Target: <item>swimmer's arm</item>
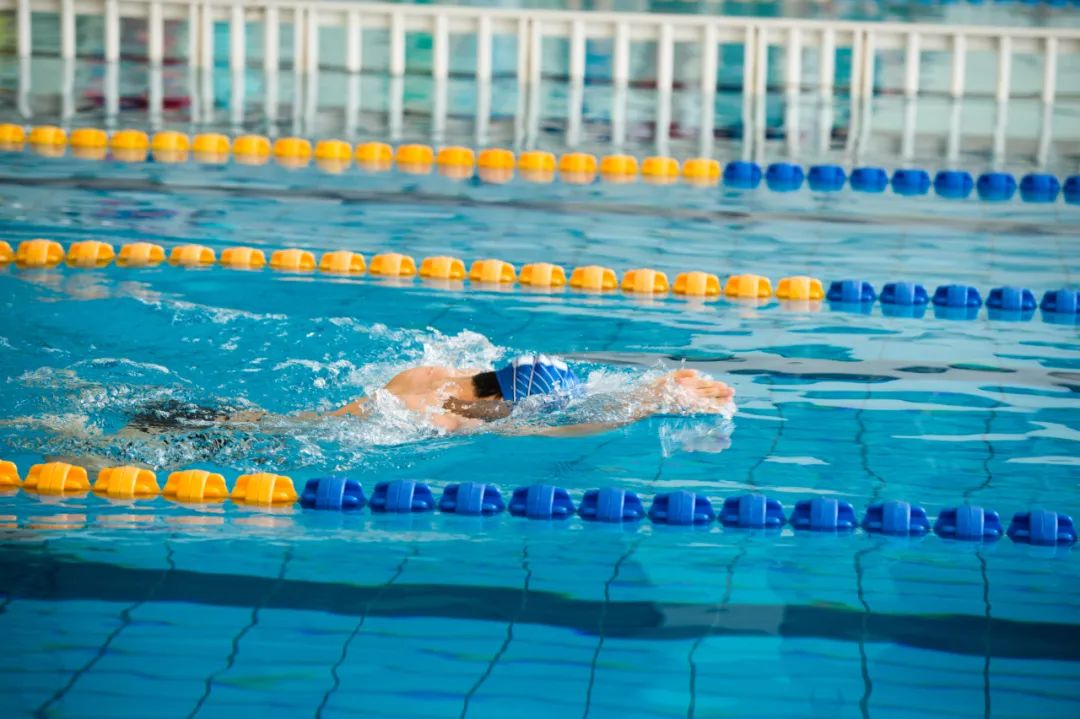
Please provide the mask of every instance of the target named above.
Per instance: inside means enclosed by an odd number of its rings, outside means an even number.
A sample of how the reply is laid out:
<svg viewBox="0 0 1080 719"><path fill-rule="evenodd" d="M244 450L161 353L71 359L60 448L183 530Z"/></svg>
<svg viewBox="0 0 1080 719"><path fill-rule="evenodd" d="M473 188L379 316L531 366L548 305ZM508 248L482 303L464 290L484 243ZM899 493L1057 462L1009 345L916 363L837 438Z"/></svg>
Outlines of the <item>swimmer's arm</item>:
<svg viewBox="0 0 1080 719"><path fill-rule="evenodd" d="M662 377L646 388L633 404L627 417L616 421L584 423L563 426L518 428L508 433L520 435L558 437L579 437L590 436L628 425L664 411L665 395L676 385L689 392L695 400L686 410L701 413L718 413L725 410L734 397L735 391L725 383L703 376L692 370L678 370Z"/></svg>

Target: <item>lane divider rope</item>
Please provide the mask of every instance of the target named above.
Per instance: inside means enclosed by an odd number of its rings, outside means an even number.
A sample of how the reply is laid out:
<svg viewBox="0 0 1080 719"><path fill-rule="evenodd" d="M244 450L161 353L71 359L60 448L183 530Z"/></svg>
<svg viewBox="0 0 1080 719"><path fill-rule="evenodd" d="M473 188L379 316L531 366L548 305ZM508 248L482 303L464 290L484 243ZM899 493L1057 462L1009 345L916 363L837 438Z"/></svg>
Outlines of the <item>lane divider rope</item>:
<svg viewBox="0 0 1080 719"><path fill-rule="evenodd" d="M632 268L619 277L614 269L598 265L577 266L568 274L562 266L545 262L526 264L519 272L513 264L497 258L477 259L467 269L464 260L449 256L426 256L418 265L412 256L394 252L376 254L368 264L363 254L346 250L327 251L319 258L311 251L297 248L279 249L270 253L269 262L263 250L251 247L227 247L218 257L212 248L197 244L177 245L168 252L155 243L135 242L122 245L118 254L108 242L93 240L73 242L66 251L58 242L46 239L22 240L16 250L0 239L0 266L14 262L20 270L41 270L54 268L65 262L72 268L100 269L114 262L122 268L154 267L164 263L189 269L219 266L234 270L259 271L267 266L279 272L356 276L363 274L406 281L417 277L434 283L468 283L480 289L517 284L532 290L557 291L567 288L592 294L620 290L629 295L658 298L672 293L682 297L712 300L721 298L761 303L775 299L788 303L800 303L794 309L812 310L826 300L835 309L867 314L877 302L886 316L921 317L931 305L937 316L949 319L976 319L985 303L990 320L1032 320L1036 309L1042 309L1044 320L1057 324L1073 324L1080 320L1080 291L1067 288L1045 290L1040 302L1030 288L1011 286L991 288L985 300L977 288L962 284L943 284L930 293L921 283L905 281L889 282L878 293L872 284L860 279L834 280L826 290L819 278L798 275L781 278L774 289L769 278L751 273L730 275L723 282L717 275L701 271L682 272L670 283L666 273L650 268Z"/></svg>
<svg viewBox="0 0 1080 719"><path fill-rule="evenodd" d="M187 134L169 129L150 134L130 127L109 134L99 128L74 128L70 133L55 125L24 126L0 123L0 151L21 151L26 145L44 157L62 157L69 147L75 157L136 163L151 160L162 163L183 163L192 158L199 163L222 164L231 159L240 164L261 165L273 160L289 168L307 167L313 159L319 168L332 173L343 173L354 163L367 172L384 172L394 167L406 174L424 175L436 169L443 175L462 180L476 176L488 183L508 183L517 173L525 182L550 183L557 178L568 184L590 184L598 180L619 184L641 180L654 184L670 184L682 181L692 185L710 187L722 182L733 189L752 190L764 183L772 192L787 193L807 187L813 192L830 193L849 187L856 192L878 194L890 188L895 196L926 196L932 188L939 197L964 200L974 192L982 201L1005 202L1019 194L1024 203L1053 204L1061 195L1067 204L1080 204L1080 174L1060 179L1051 173L1033 172L1020 177L1001 171L984 172L976 178L962 169L940 169L933 176L923 168L898 168L890 173L878 166L861 166L848 169L832 163L807 167L779 161L763 167L755 162L733 160L722 167L716 158L696 157L680 161L668 156L651 156L640 159L622 153L600 157L584 152L566 152L557 158L553 153L533 150L516 154L505 148L473 149L456 145L436 148L425 144L401 144L394 148L382 142L365 142L355 145L340 139L309 140L301 137L282 137L273 141L263 135L245 134L231 138L218 133Z"/></svg>
<svg viewBox="0 0 1080 719"><path fill-rule="evenodd" d="M470 482L448 485L437 502L428 484L408 479L377 482L369 499L359 481L338 475L309 479L299 495L290 477L266 472L239 475L230 493L221 474L200 469L172 472L161 490L153 470L129 466L103 468L91 487L85 468L59 461L32 465L23 483L13 462L0 461L0 488L44 495L84 495L91 491L110 500L150 499L161 495L183 504L230 500L246 506L267 507L299 504L311 510L358 511L367 506L374 513L416 513L437 510L446 514L492 516L508 510L511 515L536 520L564 520L576 515L587 521L614 523L636 522L647 518L656 525L706 526L718 521L726 528L778 530L788 523L798 532L851 532L860 528L867 533L919 537L932 532L945 539L992 543L1007 534L1016 543L1049 546L1069 546L1078 539L1072 518L1064 513L1038 508L1015 513L1006 532L996 511L973 505L943 508L932 524L924 508L898 499L869 505L860 523L850 502L823 496L798 501L788 515L779 500L755 493L726 497L718 512L706 495L689 491L674 491L655 495L647 512L642 498L632 491L611 487L586 490L577 504L565 488L541 484L514 488L507 502L498 487L491 484Z"/></svg>

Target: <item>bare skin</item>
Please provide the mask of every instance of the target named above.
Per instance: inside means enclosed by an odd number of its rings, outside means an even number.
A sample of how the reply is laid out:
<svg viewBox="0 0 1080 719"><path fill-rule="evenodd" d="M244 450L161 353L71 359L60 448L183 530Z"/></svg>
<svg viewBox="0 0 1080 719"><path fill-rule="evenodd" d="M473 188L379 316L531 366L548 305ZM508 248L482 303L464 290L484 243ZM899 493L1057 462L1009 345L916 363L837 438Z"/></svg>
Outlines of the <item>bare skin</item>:
<svg viewBox="0 0 1080 719"><path fill-rule="evenodd" d="M488 420L507 416L512 406L503 400L477 397L471 379L479 370L458 370L435 366L424 366L403 371L390 380L383 389L397 398L407 409L420 414L433 425L448 432L463 432L478 429ZM632 415L619 422L587 423L555 427L541 427L518 430L514 433L566 437L593 434L642 419L660 411L664 404L664 394L673 387L689 400L689 409L701 413L718 413L733 399L735 391L726 383L703 376L695 370L684 369L669 373L643 388ZM369 410L367 398L358 398L327 416L365 416ZM318 417L317 413L304 413L303 417ZM243 417L234 416L229 420L244 421Z"/></svg>

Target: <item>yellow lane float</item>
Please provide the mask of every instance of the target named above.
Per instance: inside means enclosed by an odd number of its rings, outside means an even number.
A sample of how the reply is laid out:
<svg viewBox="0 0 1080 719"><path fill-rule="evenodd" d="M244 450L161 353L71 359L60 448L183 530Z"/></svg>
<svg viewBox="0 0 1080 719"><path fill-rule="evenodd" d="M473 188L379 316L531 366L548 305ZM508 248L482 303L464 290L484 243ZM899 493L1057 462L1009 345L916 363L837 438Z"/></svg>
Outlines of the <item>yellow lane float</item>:
<svg viewBox="0 0 1080 719"><path fill-rule="evenodd" d="M297 495L292 481L290 477L269 473L257 473L240 475L230 496L234 501L243 503L264 505L283 504L291 504L296 502Z"/></svg>
<svg viewBox="0 0 1080 719"><path fill-rule="evenodd" d="M0 126L0 146L4 146L9 147L22 145L27 137L24 128L20 125L9 123L2 123Z"/></svg>
<svg viewBox="0 0 1080 719"><path fill-rule="evenodd" d="M10 244L6 241L0 240L0 265L9 263L14 260L15 256L14 252Z"/></svg>
<svg viewBox="0 0 1080 719"><path fill-rule="evenodd" d="M600 164L600 174L605 181L618 183L633 182L637 177L639 169L637 160L633 156L622 154L612 154L602 158Z"/></svg>
<svg viewBox="0 0 1080 719"><path fill-rule="evenodd" d="M98 128L76 128L71 131L69 140L69 144L74 148L103 149L108 146L109 140L107 133L103 130Z"/></svg>
<svg viewBox="0 0 1080 719"><path fill-rule="evenodd" d="M513 283L516 278L515 268L512 264L498 259L485 259L474 261L471 267L469 277L472 282L477 282L495 284L502 284Z"/></svg>
<svg viewBox="0 0 1080 719"><path fill-rule="evenodd" d="M669 290L668 276L663 272L647 268L628 270L624 275L621 286L623 291L639 294L666 294Z"/></svg>
<svg viewBox="0 0 1080 719"><path fill-rule="evenodd" d="M117 265L124 267L149 267L158 265L165 260L165 251L160 245L144 242L136 242L123 245L117 258Z"/></svg>
<svg viewBox="0 0 1080 719"><path fill-rule="evenodd" d="M68 266L84 268L98 268L106 266L115 258L115 251L110 244L101 241L89 240L72 243L68 249L66 257Z"/></svg>
<svg viewBox="0 0 1080 719"><path fill-rule="evenodd" d="M319 268L323 273L346 274L363 274L366 269L365 259L362 254L344 250L325 252L321 258Z"/></svg>
<svg viewBox="0 0 1080 719"><path fill-rule="evenodd" d="M271 151L271 144L267 137L256 135L243 135L236 138L233 142L233 154L238 162L251 165L264 164L268 161Z"/></svg>
<svg viewBox="0 0 1080 719"><path fill-rule="evenodd" d="M18 471L17 466L12 462L4 460L0 460L0 489L18 488L22 483Z"/></svg>
<svg viewBox="0 0 1080 719"><path fill-rule="evenodd" d="M409 174L426 174L430 172L434 159L434 151L430 146L421 144L406 144L398 147L395 154L395 160L399 170Z"/></svg>
<svg viewBox="0 0 1080 719"><path fill-rule="evenodd" d="M300 272L313 272L316 268L316 261L313 253L307 250L291 248L274 251L270 260L270 267L277 271Z"/></svg>
<svg viewBox="0 0 1080 719"><path fill-rule="evenodd" d="M59 494L87 492L90 488L86 470L81 467L62 462L52 462L32 466L23 484L23 490L44 494Z"/></svg>
<svg viewBox="0 0 1080 719"><path fill-rule="evenodd" d="M447 256L435 256L423 258L418 274L423 278L447 280L463 280L466 274L464 263L461 259Z"/></svg>
<svg viewBox="0 0 1080 719"><path fill-rule="evenodd" d="M220 262L221 265L232 269L260 269L266 265L266 258L264 252L260 249L248 247L230 247L221 251Z"/></svg>
<svg viewBox="0 0 1080 719"><path fill-rule="evenodd" d="M719 297L721 293L721 287L720 280L716 275L700 271L692 271L679 274L676 278L673 288L675 294L692 297Z"/></svg>
<svg viewBox="0 0 1080 719"><path fill-rule="evenodd" d="M376 255L372 258L369 268L369 274L387 277L413 277L417 272L415 261L411 256L395 253L385 253Z"/></svg>
<svg viewBox="0 0 1080 719"><path fill-rule="evenodd" d="M725 283L724 294L729 297L745 299L763 299L771 297L772 289L770 281L763 276L752 274L741 274L729 277Z"/></svg>
<svg viewBox="0 0 1080 719"><path fill-rule="evenodd" d="M815 278L806 276L793 276L783 278L778 282L776 290L776 298L784 300L824 300L825 293L821 281Z"/></svg>
<svg viewBox="0 0 1080 719"><path fill-rule="evenodd" d="M520 154L518 160L518 165L522 178L529 182L540 183L549 183L553 181L556 164L555 156L551 153L540 151L527 151Z"/></svg>
<svg viewBox="0 0 1080 719"><path fill-rule="evenodd" d="M231 144L228 138L224 135L216 133L202 133L195 135L192 141L192 149L196 161L205 164L224 164L228 159L231 148Z"/></svg>
<svg viewBox="0 0 1080 719"><path fill-rule="evenodd" d="M229 494L223 475L202 470L185 470L171 473L162 492L163 496L182 502L220 501L226 499Z"/></svg>
<svg viewBox="0 0 1080 719"><path fill-rule="evenodd" d="M355 158L359 166L366 171L372 172L385 171L391 167L393 159L393 150L388 144L377 142L369 142L356 145Z"/></svg>
<svg viewBox="0 0 1080 719"><path fill-rule="evenodd" d="M616 275L613 269L595 265L577 267L571 272L570 283L571 288L595 291L604 291L617 289L618 285Z"/></svg>
<svg viewBox="0 0 1080 719"><path fill-rule="evenodd" d="M61 245L55 241L44 239L30 239L19 243L15 258L16 264L21 268L48 268L57 266L64 258L65 254Z"/></svg>
<svg viewBox="0 0 1080 719"><path fill-rule="evenodd" d="M680 169L678 161L671 157L659 156L653 156L643 159L641 173L646 180L655 184L668 184L676 182L680 175Z"/></svg>
<svg viewBox="0 0 1080 719"><path fill-rule="evenodd" d="M189 244L172 248L169 257L169 263L177 266L192 267L196 267L213 265L216 259L214 251L210 248L196 244Z"/></svg>
<svg viewBox="0 0 1080 719"><path fill-rule="evenodd" d="M718 183L720 176L720 165L718 161L710 158L692 158L685 161L682 168L683 176L689 183L701 186L714 184Z"/></svg>
<svg viewBox="0 0 1080 719"><path fill-rule="evenodd" d="M113 499L129 499L139 497L156 497L161 491L156 479L156 474L148 469L131 466L121 466L103 469L99 472L98 477L92 488L95 493L103 494Z"/></svg>
<svg viewBox="0 0 1080 719"><path fill-rule="evenodd" d="M539 288L560 288L566 286L567 280L564 268L558 265L547 263L531 263L522 267L518 281L524 286Z"/></svg>

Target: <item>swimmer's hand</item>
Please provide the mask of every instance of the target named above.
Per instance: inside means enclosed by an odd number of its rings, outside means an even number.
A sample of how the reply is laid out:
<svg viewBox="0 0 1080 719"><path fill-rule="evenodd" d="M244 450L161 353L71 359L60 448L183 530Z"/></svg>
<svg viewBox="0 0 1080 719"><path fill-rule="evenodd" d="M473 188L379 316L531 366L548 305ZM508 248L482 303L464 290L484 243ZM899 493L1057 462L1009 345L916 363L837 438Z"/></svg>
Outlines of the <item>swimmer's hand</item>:
<svg viewBox="0 0 1080 719"><path fill-rule="evenodd" d="M735 390L724 382L707 377L692 369L681 369L667 374L654 381L648 388L646 401L643 408L646 412L642 416L670 411L700 413L722 413L730 410L729 405L735 396Z"/></svg>

